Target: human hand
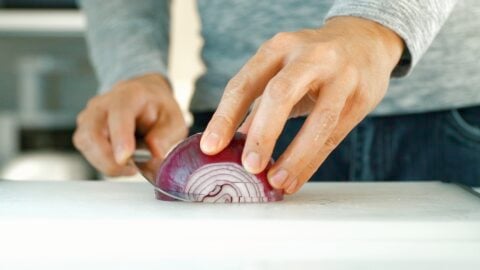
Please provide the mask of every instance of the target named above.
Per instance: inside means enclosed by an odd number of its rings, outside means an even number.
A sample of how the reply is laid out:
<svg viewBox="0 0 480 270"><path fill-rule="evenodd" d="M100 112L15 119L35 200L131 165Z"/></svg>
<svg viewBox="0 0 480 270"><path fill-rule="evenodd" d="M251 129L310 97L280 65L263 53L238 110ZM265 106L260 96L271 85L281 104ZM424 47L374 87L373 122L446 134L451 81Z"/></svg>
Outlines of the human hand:
<svg viewBox="0 0 480 270"><path fill-rule="evenodd" d="M399 60L404 46L400 37L388 28L369 20L353 17L337 17L330 20L320 29L278 34L262 45L258 51L227 84L223 97L201 140L201 150L207 154L216 154L226 147L252 104L256 100L251 112L238 131L247 133L246 143L242 156L242 162L247 171L258 174L266 167L271 156L276 142L288 118L304 115L308 115L304 125L289 146L270 169L268 175L269 182L275 188L282 189L288 194L296 192L315 172L331 152L362 119L376 107L386 93L391 73Z"/></svg>
<svg viewBox="0 0 480 270"><path fill-rule="evenodd" d="M103 173L110 176L131 175L136 173L136 169L127 163L135 149L135 131L144 136L145 142L154 156L163 157L172 146L187 136L187 126L179 106L175 99L167 81L160 74L149 74L120 82L113 87L111 91L93 98L88 103L86 107L77 117L77 128L72 139L75 146L93 166Z"/></svg>

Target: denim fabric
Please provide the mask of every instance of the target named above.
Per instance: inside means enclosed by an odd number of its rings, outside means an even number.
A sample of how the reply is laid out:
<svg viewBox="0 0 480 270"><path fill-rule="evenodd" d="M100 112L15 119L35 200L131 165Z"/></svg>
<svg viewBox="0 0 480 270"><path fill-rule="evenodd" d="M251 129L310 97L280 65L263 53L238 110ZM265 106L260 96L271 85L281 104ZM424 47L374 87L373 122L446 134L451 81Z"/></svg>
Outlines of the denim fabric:
<svg viewBox="0 0 480 270"><path fill-rule="evenodd" d="M393 116L381 116L369 117L364 120L354 129L321 166L313 177L311 181L366 181L439 180L458 183L470 186L480 186L480 106L427 113ZM274 153L274 159L278 157L286 148L304 122L303 117L289 120L277 144ZM199 132L203 130L211 116L211 112L205 113L194 113L194 123L190 132Z"/></svg>

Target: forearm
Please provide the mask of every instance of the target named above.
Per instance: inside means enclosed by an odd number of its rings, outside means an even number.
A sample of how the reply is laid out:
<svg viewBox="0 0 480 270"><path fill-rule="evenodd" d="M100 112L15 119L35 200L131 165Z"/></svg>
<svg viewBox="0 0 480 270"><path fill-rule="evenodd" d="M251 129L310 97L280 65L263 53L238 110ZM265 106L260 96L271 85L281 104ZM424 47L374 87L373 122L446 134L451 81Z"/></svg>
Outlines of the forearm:
<svg viewBox="0 0 480 270"><path fill-rule="evenodd" d="M124 0L105 1L101 0L81 0L81 5L87 17L87 39L93 64L100 82L100 91L103 92L108 90L119 81L149 73L159 73L166 76L168 60L169 26L170 1L148 0L143 0L141 5L134 1Z"/></svg>
<svg viewBox="0 0 480 270"><path fill-rule="evenodd" d="M393 76L402 76L407 74L415 66L429 46L455 6L457 0L427 0L423 1L403 0L394 1L374 0L337 0L326 17L326 21L337 16L356 16L372 20L392 30L402 38L405 44L405 49L403 53L402 58L394 70Z"/></svg>

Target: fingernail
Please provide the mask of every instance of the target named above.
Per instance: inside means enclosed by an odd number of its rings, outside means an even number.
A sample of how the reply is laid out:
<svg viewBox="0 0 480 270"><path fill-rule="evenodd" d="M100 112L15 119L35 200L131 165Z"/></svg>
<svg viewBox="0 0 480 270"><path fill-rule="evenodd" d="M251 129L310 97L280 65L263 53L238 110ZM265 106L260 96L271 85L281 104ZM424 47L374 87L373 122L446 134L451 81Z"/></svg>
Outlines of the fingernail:
<svg viewBox="0 0 480 270"><path fill-rule="evenodd" d="M297 186L298 181L295 178L286 189L286 191L285 189L286 193L290 194L294 192Z"/></svg>
<svg viewBox="0 0 480 270"><path fill-rule="evenodd" d="M202 138L203 139L201 145L202 151L206 153L211 153L216 151L220 142L220 138L218 134L211 132L207 134L206 137Z"/></svg>
<svg viewBox="0 0 480 270"><path fill-rule="evenodd" d="M276 172L270 177L269 176L270 184L275 188L280 189L283 185L286 180L287 180L288 176L288 172L284 169L281 169Z"/></svg>
<svg viewBox="0 0 480 270"><path fill-rule="evenodd" d="M129 157L129 153L126 150L126 149L121 146L117 146L115 149L114 153L115 159L117 163L122 165L125 164Z"/></svg>
<svg viewBox="0 0 480 270"><path fill-rule="evenodd" d="M249 152L246 157L245 159L244 166L247 171L251 173L258 173L260 170L261 165L260 156L258 153L254 152Z"/></svg>

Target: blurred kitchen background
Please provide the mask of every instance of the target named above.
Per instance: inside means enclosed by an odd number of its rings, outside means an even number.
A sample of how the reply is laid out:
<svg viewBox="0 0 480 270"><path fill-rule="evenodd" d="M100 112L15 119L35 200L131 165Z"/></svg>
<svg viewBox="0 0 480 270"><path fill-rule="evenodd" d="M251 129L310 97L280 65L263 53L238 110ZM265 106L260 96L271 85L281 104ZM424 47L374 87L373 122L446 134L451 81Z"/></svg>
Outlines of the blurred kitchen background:
<svg viewBox="0 0 480 270"><path fill-rule="evenodd" d="M97 82L88 58L88 53L84 36L86 24L84 16L78 8L75 0L0 0L0 179L23 180L55 180L104 179L75 150L71 141L77 113L83 108L88 99L96 94ZM202 71L203 67L199 58L199 52L202 40L199 36L199 20L193 0L181 1L173 1L172 12L170 59L169 74L178 98L188 119L187 107L193 87L193 81Z"/></svg>

